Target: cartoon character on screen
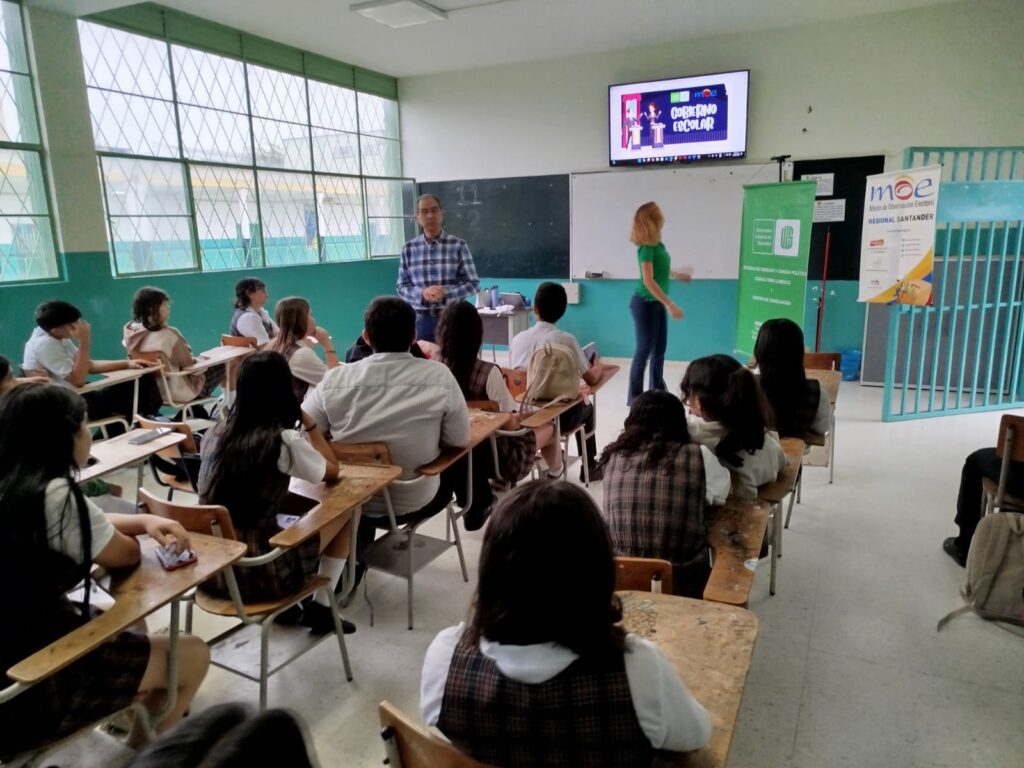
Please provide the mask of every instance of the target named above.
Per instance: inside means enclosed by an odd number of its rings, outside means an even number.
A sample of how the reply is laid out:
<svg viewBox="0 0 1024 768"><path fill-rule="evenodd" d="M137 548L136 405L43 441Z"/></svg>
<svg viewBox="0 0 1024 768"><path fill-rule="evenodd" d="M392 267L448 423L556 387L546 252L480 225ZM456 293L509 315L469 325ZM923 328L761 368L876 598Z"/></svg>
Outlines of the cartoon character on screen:
<svg viewBox="0 0 1024 768"><path fill-rule="evenodd" d="M624 101L625 113L623 124L623 131L622 140L624 149L640 149L641 120L637 115L637 103L633 100Z"/></svg>
<svg viewBox="0 0 1024 768"><path fill-rule="evenodd" d="M661 112L652 101L648 106L648 111L643 115L648 121L650 136L650 144L652 148L662 148L664 144L664 124L659 121Z"/></svg>

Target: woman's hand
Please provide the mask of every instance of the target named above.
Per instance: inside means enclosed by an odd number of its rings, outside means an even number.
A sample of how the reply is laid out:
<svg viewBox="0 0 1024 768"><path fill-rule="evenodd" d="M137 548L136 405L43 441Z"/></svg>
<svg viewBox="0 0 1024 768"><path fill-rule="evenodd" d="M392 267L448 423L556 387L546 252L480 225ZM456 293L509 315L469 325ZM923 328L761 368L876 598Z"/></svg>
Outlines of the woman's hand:
<svg viewBox="0 0 1024 768"><path fill-rule="evenodd" d="M674 320L680 320L684 317L684 313L678 306L673 303L671 303L666 307Z"/></svg>
<svg viewBox="0 0 1024 768"><path fill-rule="evenodd" d="M692 273L688 271L676 270L672 270L670 273L670 277L675 280L678 280L684 282L690 282L693 278Z"/></svg>
<svg viewBox="0 0 1024 768"><path fill-rule="evenodd" d="M314 332L314 336L320 344L324 346L325 349L333 347L330 343L331 337L327 330L322 327L317 326Z"/></svg>
<svg viewBox="0 0 1024 768"><path fill-rule="evenodd" d="M125 369L139 369L160 367L161 363L154 361L133 359L126 361Z"/></svg>
<svg viewBox="0 0 1024 768"><path fill-rule="evenodd" d="M180 524L175 521L153 515L143 515L143 525L146 533L162 546L170 548L179 553L189 548L190 542L188 533Z"/></svg>

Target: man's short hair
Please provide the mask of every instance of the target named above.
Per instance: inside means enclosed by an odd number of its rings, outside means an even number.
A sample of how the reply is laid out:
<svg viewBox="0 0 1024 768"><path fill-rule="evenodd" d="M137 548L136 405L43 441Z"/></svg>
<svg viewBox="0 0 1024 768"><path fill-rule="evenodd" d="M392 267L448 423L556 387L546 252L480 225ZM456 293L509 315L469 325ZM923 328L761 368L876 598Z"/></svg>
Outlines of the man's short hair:
<svg viewBox="0 0 1024 768"><path fill-rule="evenodd" d="M429 198L434 200L439 208L443 209L443 205L440 199L437 195L430 193L425 193L418 196L416 200L415 210L417 213L419 212L420 202L424 200Z"/></svg>
<svg viewBox="0 0 1024 768"><path fill-rule="evenodd" d="M544 282L537 289L534 300L534 305L537 316L545 322L554 323L561 319L565 313L568 302L566 292L561 284L552 282Z"/></svg>
<svg viewBox="0 0 1024 768"><path fill-rule="evenodd" d="M59 300L50 300L39 305L35 312L35 321L37 326L48 333L55 328L76 322L81 318L82 314L78 308L67 302Z"/></svg>
<svg viewBox="0 0 1024 768"><path fill-rule="evenodd" d="M364 314L364 329L370 345L375 352L407 352L415 339L416 325L416 314L412 306L397 297L381 296L372 301Z"/></svg>

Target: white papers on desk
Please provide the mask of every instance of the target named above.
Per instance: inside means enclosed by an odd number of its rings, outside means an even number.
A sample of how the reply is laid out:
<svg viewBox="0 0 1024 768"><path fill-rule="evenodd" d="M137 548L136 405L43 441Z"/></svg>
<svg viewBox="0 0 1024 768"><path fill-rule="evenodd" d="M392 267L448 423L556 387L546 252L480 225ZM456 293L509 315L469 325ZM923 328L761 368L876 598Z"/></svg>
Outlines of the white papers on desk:
<svg viewBox="0 0 1024 768"><path fill-rule="evenodd" d="M502 315L509 315L513 314L517 308L515 306L508 304L503 304L496 307L482 307L477 309L480 315L493 315L497 316Z"/></svg>

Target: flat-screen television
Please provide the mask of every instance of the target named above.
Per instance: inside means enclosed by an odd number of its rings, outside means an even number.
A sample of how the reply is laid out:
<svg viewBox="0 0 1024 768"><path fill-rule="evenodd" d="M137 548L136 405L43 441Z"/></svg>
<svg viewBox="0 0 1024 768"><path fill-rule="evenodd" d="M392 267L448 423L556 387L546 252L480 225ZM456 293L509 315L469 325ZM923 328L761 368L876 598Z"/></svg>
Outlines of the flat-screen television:
<svg viewBox="0 0 1024 768"><path fill-rule="evenodd" d="M746 156L749 69L731 72L613 85L609 87L609 160L611 166L688 162L705 159L740 158Z"/></svg>

